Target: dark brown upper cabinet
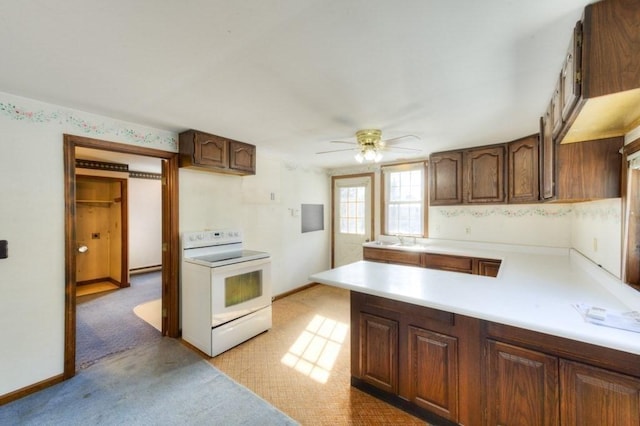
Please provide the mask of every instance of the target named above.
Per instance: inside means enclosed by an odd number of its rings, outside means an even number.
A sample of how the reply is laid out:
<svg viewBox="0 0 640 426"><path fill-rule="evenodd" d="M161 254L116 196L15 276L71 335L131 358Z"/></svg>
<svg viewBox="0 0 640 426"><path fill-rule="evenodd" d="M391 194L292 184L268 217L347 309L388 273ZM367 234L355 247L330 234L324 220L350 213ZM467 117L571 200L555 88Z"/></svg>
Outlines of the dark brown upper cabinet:
<svg viewBox="0 0 640 426"><path fill-rule="evenodd" d="M567 122L577 103L581 95L581 91L582 87L581 82L582 74L581 70L582 36L582 22L578 22L575 27L569 45L562 68L560 78L561 104L562 108L561 117L562 122Z"/></svg>
<svg viewBox="0 0 640 426"><path fill-rule="evenodd" d="M576 24L570 45L562 65L559 82L560 92L560 115L562 119L558 132L554 123L554 140L558 143L571 143L622 136L640 124L640 49L640 3L636 0L605 0L586 6L582 21ZM557 94L555 89L551 97L556 98Z"/></svg>
<svg viewBox="0 0 640 426"><path fill-rule="evenodd" d="M508 156L508 203L528 203L537 202L539 198L539 135L535 134L509 143L507 144Z"/></svg>
<svg viewBox="0 0 640 426"><path fill-rule="evenodd" d="M463 167L465 176L463 182L463 198L465 203L502 203L506 201L505 190L505 149L503 145L496 146L477 148L466 150L463 157Z"/></svg>
<svg viewBox="0 0 640 426"><path fill-rule="evenodd" d="M556 167L555 154L556 148L552 136L551 103L544 116L540 120L540 162L539 160L540 172L539 176L540 182L540 198L544 200L550 200L554 198L555 194L555 173Z"/></svg>
<svg viewBox="0 0 640 426"><path fill-rule="evenodd" d="M448 205L461 204L463 200L462 193L463 168L462 161L462 151L452 151L432 154L429 161L430 177L430 205Z"/></svg>
<svg viewBox="0 0 640 426"><path fill-rule="evenodd" d="M556 146L557 151L557 188L556 199L560 201L577 201L607 198L616 198L621 196L621 158L620 150L625 142L623 137L612 138L578 143L564 144Z"/></svg>
<svg viewBox="0 0 640 426"><path fill-rule="evenodd" d="M562 98L561 93L560 80L558 80L554 89L550 107L550 115L551 121L552 137L555 139L558 135L562 129L563 122L562 119Z"/></svg>
<svg viewBox="0 0 640 426"><path fill-rule="evenodd" d="M539 201L539 152L538 133L508 143L447 152L435 153L430 156L430 205L445 205L491 203L514 203L535 202Z"/></svg>
<svg viewBox="0 0 640 426"><path fill-rule="evenodd" d="M255 174L256 157L256 151L255 146L246 143L234 141L230 141L229 146L229 152L230 156L229 161L229 167L234 170L245 171L249 174Z"/></svg>
<svg viewBox="0 0 640 426"><path fill-rule="evenodd" d="M229 174L242 175L255 175L256 149L254 145L249 144L194 130L189 130L179 134L180 167L184 167Z"/></svg>

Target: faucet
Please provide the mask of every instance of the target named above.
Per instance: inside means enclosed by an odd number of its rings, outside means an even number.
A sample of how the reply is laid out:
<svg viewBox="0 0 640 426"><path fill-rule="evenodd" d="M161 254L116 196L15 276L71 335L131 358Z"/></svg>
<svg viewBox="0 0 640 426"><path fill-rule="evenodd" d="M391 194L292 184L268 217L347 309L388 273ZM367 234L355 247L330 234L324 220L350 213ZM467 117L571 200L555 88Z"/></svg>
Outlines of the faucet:
<svg viewBox="0 0 640 426"><path fill-rule="evenodd" d="M406 245L405 240L407 238L412 238L413 240L413 245L416 245L417 241L415 236L410 236L398 234L394 235L397 237L400 243L400 245Z"/></svg>

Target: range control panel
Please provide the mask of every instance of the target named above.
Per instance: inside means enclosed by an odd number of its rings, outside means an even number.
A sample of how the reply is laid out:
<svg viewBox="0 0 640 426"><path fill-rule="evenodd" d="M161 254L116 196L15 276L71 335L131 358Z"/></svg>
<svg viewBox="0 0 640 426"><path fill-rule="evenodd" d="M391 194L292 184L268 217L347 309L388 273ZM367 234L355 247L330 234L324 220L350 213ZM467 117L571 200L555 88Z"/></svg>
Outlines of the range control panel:
<svg viewBox="0 0 640 426"><path fill-rule="evenodd" d="M182 238L183 249L219 245L238 243L242 243L242 232L237 229L226 229L222 230L208 230L183 233Z"/></svg>

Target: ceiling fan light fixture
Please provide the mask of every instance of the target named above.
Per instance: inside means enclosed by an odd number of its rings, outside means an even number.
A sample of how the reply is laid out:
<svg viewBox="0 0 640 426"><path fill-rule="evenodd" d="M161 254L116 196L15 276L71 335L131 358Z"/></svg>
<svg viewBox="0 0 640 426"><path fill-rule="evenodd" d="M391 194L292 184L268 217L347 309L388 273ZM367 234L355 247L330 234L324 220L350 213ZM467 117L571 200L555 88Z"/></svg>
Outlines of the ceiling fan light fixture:
<svg viewBox="0 0 640 426"><path fill-rule="evenodd" d="M369 148L371 149L366 149L364 152L364 159L368 161L374 161L376 158L378 153L377 153L375 149Z"/></svg>
<svg viewBox="0 0 640 426"><path fill-rule="evenodd" d="M382 130L376 129L365 129L356 131L356 142L346 141L330 141L334 143L346 144L354 146L353 148L332 150L328 151L317 152L317 154L322 154L343 151L357 151L354 157L358 163L369 162L379 163L383 158L383 152L387 149L391 151L408 152L421 152L421 150L412 148L402 147L395 147L402 139L411 137L420 141L420 137L410 134L385 140L381 139Z"/></svg>

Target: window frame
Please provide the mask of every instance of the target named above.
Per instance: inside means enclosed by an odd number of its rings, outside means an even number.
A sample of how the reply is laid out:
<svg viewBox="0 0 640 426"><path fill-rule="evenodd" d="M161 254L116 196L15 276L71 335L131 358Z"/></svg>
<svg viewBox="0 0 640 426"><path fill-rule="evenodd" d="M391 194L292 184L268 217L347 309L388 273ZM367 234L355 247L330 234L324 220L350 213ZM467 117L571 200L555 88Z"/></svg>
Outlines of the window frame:
<svg viewBox="0 0 640 426"><path fill-rule="evenodd" d="M410 162L381 166L380 171L381 178L380 193L381 235L395 235L388 232L387 212L388 203L387 199L389 191L389 173L422 169L423 177L423 186L422 203L423 217L422 223L423 229L421 235L417 234L401 234L424 238L428 238L428 211L429 207L428 198L428 163L425 161L420 161L416 162Z"/></svg>

